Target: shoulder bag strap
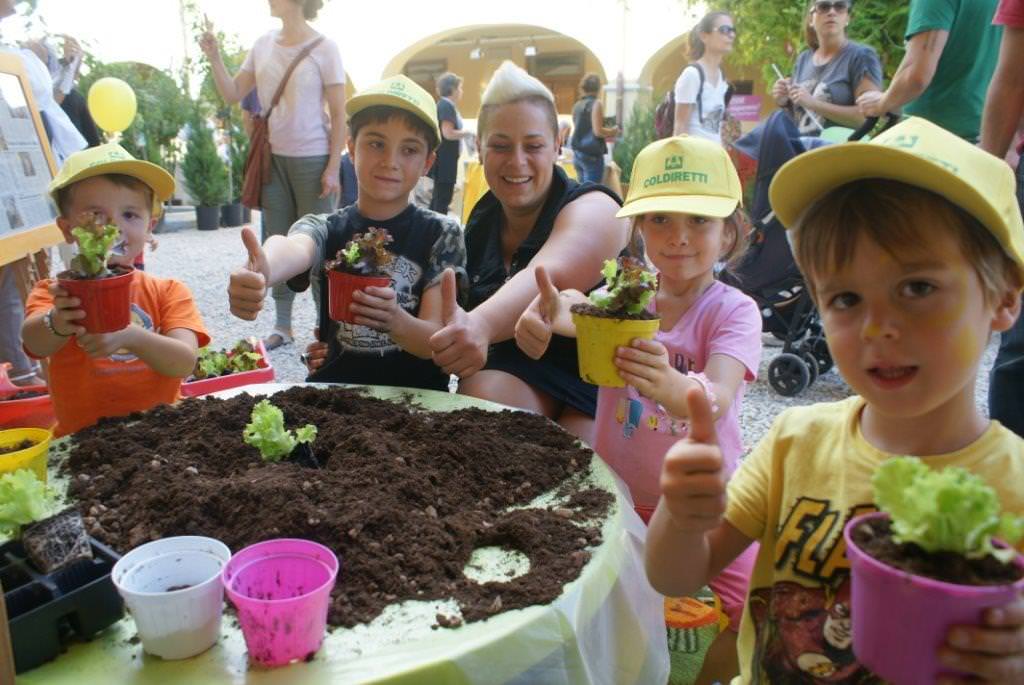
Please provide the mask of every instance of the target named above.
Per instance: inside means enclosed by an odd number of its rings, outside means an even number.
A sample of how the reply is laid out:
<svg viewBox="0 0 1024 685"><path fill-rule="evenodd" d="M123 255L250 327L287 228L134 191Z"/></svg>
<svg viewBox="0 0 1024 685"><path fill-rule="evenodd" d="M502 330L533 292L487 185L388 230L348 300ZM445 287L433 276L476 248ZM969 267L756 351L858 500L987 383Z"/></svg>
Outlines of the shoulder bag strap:
<svg viewBox="0 0 1024 685"><path fill-rule="evenodd" d="M702 125L704 121L702 103L702 97L706 79L703 67L699 63L695 62L688 65L693 67L697 70L699 77L699 89L696 97L697 103L699 121Z"/></svg>
<svg viewBox="0 0 1024 685"><path fill-rule="evenodd" d="M325 36L321 35L303 49L293 60L286 71L282 80L279 85L270 105L263 117L269 121L270 114L282 96L287 83L296 66L311 53L323 40Z"/></svg>

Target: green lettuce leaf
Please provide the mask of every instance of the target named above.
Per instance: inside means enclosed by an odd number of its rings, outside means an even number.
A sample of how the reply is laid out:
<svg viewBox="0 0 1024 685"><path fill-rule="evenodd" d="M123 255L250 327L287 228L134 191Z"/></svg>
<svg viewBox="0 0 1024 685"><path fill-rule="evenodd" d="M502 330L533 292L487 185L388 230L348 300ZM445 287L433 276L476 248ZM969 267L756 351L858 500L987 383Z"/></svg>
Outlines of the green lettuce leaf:
<svg viewBox="0 0 1024 685"><path fill-rule="evenodd" d="M933 470L918 458L902 457L888 460L877 469L872 481L876 505L891 516L894 539L902 543L915 543L927 552L950 551L972 558L979 558L990 554L1005 562L1013 559L1016 554L1013 548L998 548L993 545L993 538L997 537L1013 547L1024 537L1024 518L1000 513L1000 503L996 492L980 477L960 467Z"/></svg>
<svg viewBox="0 0 1024 685"><path fill-rule="evenodd" d="M55 513L58 508L58 499L54 492L39 480L35 472L29 469L21 469L11 473L7 473L0 477L0 534L9 537L18 537L22 526L47 517Z"/></svg>
<svg viewBox="0 0 1024 685"><path fill-rule="evenodd" d="M298 443L311 443L315 439L317 430L311 423L299 429L297 434L285 429L283 412L265 399L257 403L252 410L250 423L244 428L243 435L244 442L259 449L263 461L276 462L288 456Z"/></svg>

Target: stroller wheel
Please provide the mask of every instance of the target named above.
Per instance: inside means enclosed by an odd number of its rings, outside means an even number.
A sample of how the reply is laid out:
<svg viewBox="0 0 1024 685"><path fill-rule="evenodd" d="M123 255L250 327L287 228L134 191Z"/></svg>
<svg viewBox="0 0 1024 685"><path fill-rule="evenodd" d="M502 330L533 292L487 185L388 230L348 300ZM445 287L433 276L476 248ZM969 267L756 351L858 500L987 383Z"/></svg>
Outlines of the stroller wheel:
<svg viewBox="0 0 1024 685"><path fill-rule="evenodd" d="M780 395L788 397L796 396L809 386L811 372L804 360L795 354L783 353L771 361L768 370L768 380L771 385Z"/></svg>
<svg viewBox="0 0 1024 685"><path fill-rule="evenodd" d="M809 373L808 387L812 386L819 377L819 362L811 352L802 351L799 355L807 366Z"/></svg>
<svg viewBox="0 0 1024 685"><path fill-rule="evenodd" d="M800 345L799 352L800 356L806 359L812 358L816 361L817 371L819 376L824 374L831 370L834 364L833 360L824 337L816 336L811 336Z"/></svg>

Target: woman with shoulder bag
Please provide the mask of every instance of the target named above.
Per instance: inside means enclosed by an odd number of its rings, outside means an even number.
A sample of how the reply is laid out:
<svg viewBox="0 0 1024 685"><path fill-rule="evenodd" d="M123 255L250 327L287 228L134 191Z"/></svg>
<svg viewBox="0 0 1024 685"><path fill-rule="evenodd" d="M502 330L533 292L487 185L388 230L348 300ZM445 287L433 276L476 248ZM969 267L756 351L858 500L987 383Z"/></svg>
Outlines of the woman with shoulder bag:
<svg viewBox="0 0 1024 685"><path fill-rule="evenodd" d="M269 0L270 14L281 21L281 27L258 37L237 75L229 74L221 57L212 25L208 23L199 44L210 61L217 90L228 105L238 102L255 87L264 109L254 128L243 193L246 204L257 204L263 215L263 241L271 235L285 235L296 220L307 213L328 213L335 210L340 192L340 164L346 136L345 107L345 76L337 43L317 32L308 22L315 18L324 0ZM291 316L294 293L283 284L273 287L276 313L275 327L263 342L269 350L293 341Z"/></svg>
<svg viewBox="0 0 1024 685"><path fill-rule="evenodd" d="M613 138L619 135L618 127L605 127L603 104L598 96L602 85L598 75L592 73L587 75L581 80L580 87L582 97L575 105L572 112L573 128L570 146L573 151L574 164L579 182L602 183L604 167L604 155L607 151L606 138Z"/></svg>

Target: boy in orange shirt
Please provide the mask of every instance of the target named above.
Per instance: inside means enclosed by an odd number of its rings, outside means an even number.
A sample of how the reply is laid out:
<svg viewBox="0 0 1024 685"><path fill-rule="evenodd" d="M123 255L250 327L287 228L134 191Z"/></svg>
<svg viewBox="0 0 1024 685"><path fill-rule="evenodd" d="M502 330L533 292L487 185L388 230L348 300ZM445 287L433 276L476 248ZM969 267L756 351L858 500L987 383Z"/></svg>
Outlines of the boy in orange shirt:
<svg viewBox="0 0 1024 685"><path fill-rule="evenodd" d="M210 341L189 289L176 280L157 278L136 269L131 286L131 323L123 330L102 334L89 334L76 322L85 316L78 299L70 296L52 278L38 282L28 298L22 333L24 348L31 356L50 360L49 387L57 419L56 436L72 433L95 423L100 417L125 415L178 400L181 380L194 370L198 349ZM61 210L57 222L68 243L75 240L70 230L89 212L119 226L124 253L111 256L110 265L129 266L143 249L159 216L161 204L173 194L174 179L160 167L134 158L116 143L83 150L69 157L48 190Z"/></svg>

